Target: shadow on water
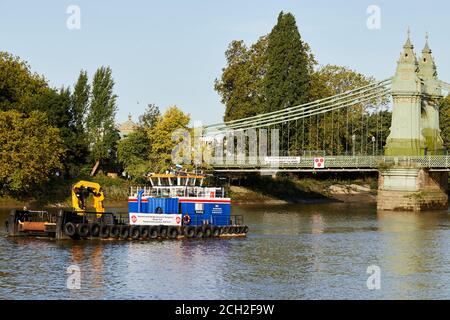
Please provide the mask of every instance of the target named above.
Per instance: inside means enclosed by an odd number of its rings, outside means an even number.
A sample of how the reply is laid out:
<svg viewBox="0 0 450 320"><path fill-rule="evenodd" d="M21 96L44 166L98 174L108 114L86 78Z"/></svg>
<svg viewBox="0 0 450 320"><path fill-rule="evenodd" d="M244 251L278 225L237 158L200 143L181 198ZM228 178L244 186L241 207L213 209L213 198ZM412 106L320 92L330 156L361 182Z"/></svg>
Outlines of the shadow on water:
<svg viewBox="0 0 450 320"><path fill-rule="evenodd" d="M449 212L377 212L373 205L334 203L324 204L234 206L234 213L244 215L246 224L250 226L248 238L160 241L58 241L47 239L0 237L0 298L97 299L316 299L328 298L335 299L450 298L450 290L447 285L450 281L450 253L447 249L450 244L450 225ZM67 268L71 265L79 266L81 271L81 290L67 290ZM381 290L367 289L367 268L372 264L381 268ZM4 220L10 210L0 210L0 221Z"/></svg>

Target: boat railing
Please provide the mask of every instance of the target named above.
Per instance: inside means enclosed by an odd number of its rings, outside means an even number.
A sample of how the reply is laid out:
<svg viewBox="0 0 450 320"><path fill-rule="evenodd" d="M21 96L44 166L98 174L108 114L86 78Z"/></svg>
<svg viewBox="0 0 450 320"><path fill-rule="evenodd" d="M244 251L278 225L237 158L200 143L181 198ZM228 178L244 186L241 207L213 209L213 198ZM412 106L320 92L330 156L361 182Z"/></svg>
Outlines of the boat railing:
<svg viewBox="0 0 450 320"><path fill-rule="evenodd" d="M133 187L133 185L130 189L129 195L133 197L138 197L139 193L143 197L170 197L175 198L179 197L218 198L223 198L226 196L225 189L220 187L210 187L170 186L139 187Z"/></svg>

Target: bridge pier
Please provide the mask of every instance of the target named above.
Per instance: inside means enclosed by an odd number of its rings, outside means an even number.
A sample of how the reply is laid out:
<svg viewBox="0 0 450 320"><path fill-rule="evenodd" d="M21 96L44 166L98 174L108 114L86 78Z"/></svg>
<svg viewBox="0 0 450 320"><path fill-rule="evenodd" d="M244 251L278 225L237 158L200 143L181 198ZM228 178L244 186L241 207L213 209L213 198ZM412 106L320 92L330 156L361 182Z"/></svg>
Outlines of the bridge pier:
<svg viewBox="0 0 450 320"><path fill-rule="evenodd" d="M426 210L448 210L448 172L432 171L416 168L392 168L388 169L380 170L378 184L377 209L382 210L419 211Z"/></svg>

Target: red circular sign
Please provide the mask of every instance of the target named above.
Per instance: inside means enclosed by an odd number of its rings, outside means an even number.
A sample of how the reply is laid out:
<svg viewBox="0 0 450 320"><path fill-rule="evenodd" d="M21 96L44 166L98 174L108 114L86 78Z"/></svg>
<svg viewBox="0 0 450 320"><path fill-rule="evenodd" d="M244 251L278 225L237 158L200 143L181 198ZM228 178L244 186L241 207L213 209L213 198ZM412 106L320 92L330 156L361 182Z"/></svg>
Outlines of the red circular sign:
<svg viewBox="0 0 450 320"><path fill-rule="evenodd" d="M181 218L180 217L176 217L176 222L178 225L181 221Z"/></svg>
<svg viewBox="0 0 450 320"><path fill-rule="evenodd" d="M131 219L133 223L136 223L137 219L138 218L134 215L132 215Z"/></svg>

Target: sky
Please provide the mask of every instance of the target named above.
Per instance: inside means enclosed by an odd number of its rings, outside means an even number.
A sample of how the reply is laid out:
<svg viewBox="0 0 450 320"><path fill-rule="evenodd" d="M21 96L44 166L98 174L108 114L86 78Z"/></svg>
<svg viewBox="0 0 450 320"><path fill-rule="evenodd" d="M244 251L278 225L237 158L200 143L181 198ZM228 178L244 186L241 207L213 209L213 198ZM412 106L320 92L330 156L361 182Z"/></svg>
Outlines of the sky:
<svg viewBox="0 0 450 320"><path fill-rule="evenodd" d="M450 2L446 0L425 1L385 0L233 0L220 1L206 0L177 1L173 0L122 1L106 0L42 0L38 1L0 0L0 51L7 51L27 61L33 71L45 76L52 87L73 86L81 69L87 70L91 79L98 66L108 66L112 68L118 105L117 122L124 122L130 113L136 122L148 103L155 103L164 111L168 106L175 105L191 115L191 119L209 124L222 121L224 109L219 96L214 90L214 79L220 78L222 68L226 65L224 53L229 43L234 40L244 40L249 46L261 36L270 32L280 11L294 13L302 39L308 43L320 65L333 64L349 67L361 73L382 80L394 75L396 64L405 41L407 27L411 27L411 39L418 54L422 49L428 32L440 79L450 83L450 42L448 36L450 29ZM380 9L380 29L369 29L366 22L373 14L366 11L373 4ZM66 12L71 5L79 6L79 29L67 28L67 20L73 18L73 11Z"/></svg>

